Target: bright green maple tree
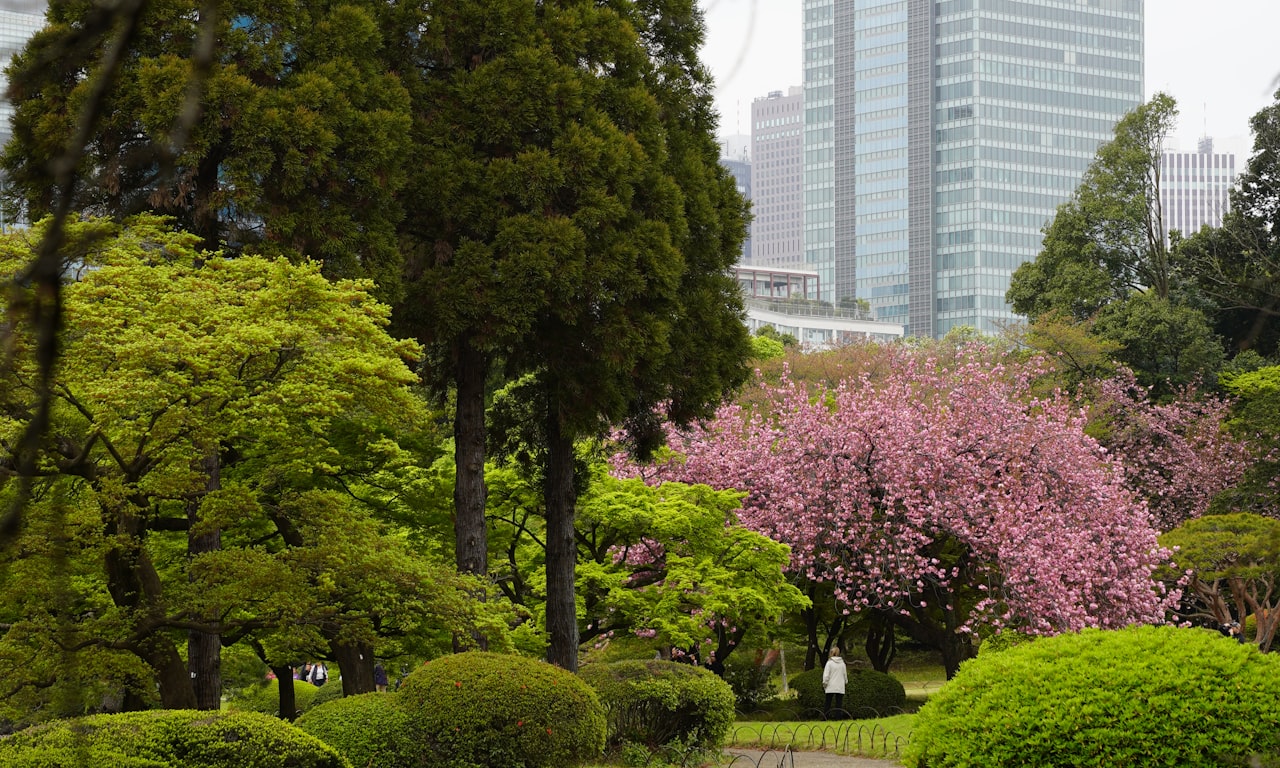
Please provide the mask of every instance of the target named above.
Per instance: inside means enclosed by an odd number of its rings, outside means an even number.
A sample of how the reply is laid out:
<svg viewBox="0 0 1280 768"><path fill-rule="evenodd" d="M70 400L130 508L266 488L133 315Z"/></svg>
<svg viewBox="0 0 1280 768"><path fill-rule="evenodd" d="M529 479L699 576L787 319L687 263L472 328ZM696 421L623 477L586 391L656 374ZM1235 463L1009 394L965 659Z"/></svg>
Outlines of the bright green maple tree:
<svg viewBox="0 0 1280 768"><path fill-rule="evenodd" d="M26 576L5 586L61 595L41 614L29 601L5 604L7 680L24 680L23 650L58 658L58 651L29 645L42 635L32 628L57 629L58 645L124 664L133 678L124 706L140 706L154 683L165 707L186 708L205 704L196 691L201 680L219 693L218 666L194 651L199 634L227 642L254 632L270 633L277 648L316 652L341 661L358 690L363 670L352 659L364 655L371 687L372 645L394 614L398 632L439 631L421 626L412 614L468 625L473 617L449 590L472 591L476 586L450 580L451 569L421 561L352 502L352 491L371 467L393 467L409 460L394 438L429 420L409 366L420 352L416 344L387 335L389 308L373 299L368 281L325 279L317 263L243 256L232 260L199 251L197 236L173 231L159 218L143 216L121 225L92 220L71 226L69 240L84 246L67 264L78 276L66 285L63 349L55 379L55 403L38 503L32 505L19 546L6 553L5 572ZM0 467L13 467L8 451L30 414L31 374L20 348L5 376L0 413ZM51 556L76 563L63 585L41 585L25 554L42 532L59 531L57 519L67 523ZM41 232L7 235L0 244L0 273L20 270ZM203 536L217 537L217 547L193 546ZM187 638L189 665L177 645ZM29 686L47 686L51 680L37 677Z"/></svg>

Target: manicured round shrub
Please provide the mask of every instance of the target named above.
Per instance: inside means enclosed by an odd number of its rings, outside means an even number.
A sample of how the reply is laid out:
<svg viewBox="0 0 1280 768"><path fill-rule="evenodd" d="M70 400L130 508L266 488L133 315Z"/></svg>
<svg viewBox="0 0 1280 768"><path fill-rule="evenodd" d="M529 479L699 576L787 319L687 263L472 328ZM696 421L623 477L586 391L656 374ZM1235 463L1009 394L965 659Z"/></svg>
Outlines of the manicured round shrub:
<svg viewBox="0 0 1280 768"><path fill-rule="evenodd" d="M349 768L345 759L321 741L276 718L254 713L219 713L188 710L159 710L154 711L92 716L38 725L0 741L0 765L30 768L81 768L86 765L123 766L127 768Z"/></svg>
<svg viewBox="0 0 1280 768"><path fill-rule="evenodd" d="M678 739L687 746L717 750L722 744L735 718L735 699L731 687L711 672L695 666L659 660L633 660L585 666L580 674L597 692L605 709L608 725L607 745L610 751L620 750L624 744L640 744L653 750Z"/></svg>
<svg viewBox="0 0 1280 768"><path fill-rule="evenodd" d="M853 719L867 719L890 716L901 713L906 703L905 690L900 682L890 675L873 670L849 668L845 694L842 708ZM797 692L798 707L805 716L812 716L815 710L822 712L825 707L825 693L822 680L823 668L816 668L792 677L788 685Z"/></svg>
<svg viewBox="0 0 1280 768"><path fill-rule="evenodd" d="M392 693L370 693L337 699L313 708L299 717L295 723L296 727L320 739L343 755L352 765L361 768L407 768L414 764L413 751L409 739L410 717L407 711L399 705L399 695Z"/></svg>
<svg viewBox="0 0 1280 768"><path fill-rule="evenodd" d="M908 766L939 768L950 766L1126 766L1132 768L1198 766L1247 766L1254 755L1270 760L1280 753L1280 659L1207 630L1145 626L1110 631L1092 630L1040 639L965 662L955 676L918 713L905 759Z"/></svg>
<svg viewBox="0 0 1280 768"><path fill-rule="evenodd" d="M868 669L849 670L843 709L847 711L852 718L863 719L886 717L902 713L906 704L906 695L903 684L891 675Z"/></svg>
<svg viewBox="0 0 1280 768"><path fill-rule="evenodd" d="M231 710L253 712L275 716L279 716L279 681L268 681L244 690L228 702L228 706ZM304 712L312 706L320 689L304 681L294 680L295 707L299 713Z"/></svg>
<svg viewBox="0 0 1280 768"><path fill-rule="evenodd" d="M812 669L791 676L788 681L789 688L796 693L796 707L801 710L803 717L808 717L813 714L810 710L822 711L825 704L822 677L822 669Z"/></svg>
<svg viewBox="0 0 1280 768"><path fill-rule="evenodd" d="M482 652L469 652L435 659L406 677L397 695L410 718L409 732L419 764L425 768L553 768L577 765L601 755L605 736L604 714L595 692L575 675L546 663L526 657Z"/></svg>
<svg viewBox="0 0 1280 768"><path fill-rule="evenodd" d="M329 702L338 700L343 697L343 690L341 681L335 677L319 688L308 684L314 691L307 706L298 708L300 712L306 712Z"/></svg>

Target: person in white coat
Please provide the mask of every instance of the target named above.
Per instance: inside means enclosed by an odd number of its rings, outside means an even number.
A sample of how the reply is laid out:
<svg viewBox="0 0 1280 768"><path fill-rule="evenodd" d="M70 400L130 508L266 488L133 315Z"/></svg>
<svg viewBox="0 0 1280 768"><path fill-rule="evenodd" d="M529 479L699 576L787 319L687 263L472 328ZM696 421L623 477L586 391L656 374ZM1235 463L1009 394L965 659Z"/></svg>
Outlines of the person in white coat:
<svg viewBox="0 0 1280 768"><path fill-rule="evenodd" d="M838 647L833 647L823 672L823 683L825 695L824 717L829 719L835 711L843 712L843 702L847 681L847 669Z"/></svg>

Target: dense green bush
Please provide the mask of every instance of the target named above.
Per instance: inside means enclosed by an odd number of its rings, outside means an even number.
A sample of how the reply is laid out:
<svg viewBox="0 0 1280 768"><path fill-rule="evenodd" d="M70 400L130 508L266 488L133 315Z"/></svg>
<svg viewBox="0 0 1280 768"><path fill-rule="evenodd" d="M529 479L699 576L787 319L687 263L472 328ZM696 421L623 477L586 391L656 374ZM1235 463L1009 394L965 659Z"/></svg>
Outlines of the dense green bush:
<svg viewBox="0 0 1280 768"><path fill-rule="evenodd" d="M1116 631L1091 630L1042 639L972 659L919 711L906 755L906 765L927 768L954 766L1125 766L1130 767L1245 766L1255 754L1270 760L1280 753L1280 658L1260 654L1255 646L1237 643L1209 630L1163 627L1135 627Z"/></svg>
<svg viewBox="0 0 1280 768"><path fill-rule="evenodd" d="M604 714L597 697L590 687L568 671L525 657L471 651L433 660L408 676L396 695L410 717L409 734L422 768L553 768L584 763L601 755L605 736Z"/></svg>
<svg viewBox="0 0 1280 768"><path fill-rule="evenodd" d="M37 726L0 740L0 765L28 768L82 768L86 766L122 766L126 768L350 768L347 762L337 752L319 740L278 719L255 713L216 713L187 710L175 711L160 710L109 715L96 715Z"/></svg>
<svg viewBox="0 0 1280 768"><path fill-rule="evenodd" d="M723 678L730 686L734 693L736 706L739 712L747 713L760 709L768 701L777 695L777 687L774 680L775 668L771 665L766 665L749 655L739 656L735 654L726 661Z"/></svg>
<svg viewBox="0 0 1280 768"><path fill-rule="evenodd" d="M300 712L309 711L324 704L337 700L343 697L343 690L341 681L335 676L324 685L320 687L310 686L314 689L314 694L305 708L300 708Z"/></svg>
<svg viewBox="0 0 1280 768"><path fill-rule="evenodd" d="M244 711L279 716L279 688L278 681L266 681L243 690L236 696L229 699L228 706L232 711ZM304 681L294 680L295 707L299 713L305 712L312 707L321 689Z"/></svg>
<svg viewBox="0 0 1280 768"><path fill-rule="evenodd" d="M900 682L890 675L867 669L857 669L850 667L848 671L848 681L842 707L850 718L863 719L889 716L901 713L906 704L905 690ZM792 677L789 681L790 687L796 691L798 708L807 716L813 716L813 709L821 712L825 706L825 694L822 680L823 668L816 668Z"/></svg>
<svg viewBox="0 0 1280 768"><path fill-rule="evenodd" d="M689 665L657 660L638 661L634 660L585 666L581 671L582 677L596 690L605 709L608 723L608 749L617 751L625 744L640 744L652 750L675 741L689 747L718 750L734 720L734 695L729 685L709 671Z"/></svg>
<svg viewBox="0 0 1280 768"><path fill-rule="evenodd" d="M351 764L359 768L407 768L414 764L412 747L409 738L410 717L407 711L399 705L399 695L392 693L370 693L337 699L314 707L296 720L295 726L320 739L346 757Z"/></svg>

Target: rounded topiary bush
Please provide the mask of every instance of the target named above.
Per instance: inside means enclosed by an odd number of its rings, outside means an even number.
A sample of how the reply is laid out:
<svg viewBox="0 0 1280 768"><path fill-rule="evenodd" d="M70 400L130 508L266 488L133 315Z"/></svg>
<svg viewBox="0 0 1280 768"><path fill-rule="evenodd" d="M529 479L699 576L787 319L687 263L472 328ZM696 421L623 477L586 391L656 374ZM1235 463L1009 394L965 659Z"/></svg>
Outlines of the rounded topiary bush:
<svg viewBox="0 0 1280 768"><path fill-rule="evenodd" d="M420 766L427 768L549 768L575 765L597 758L604 748L605 716L594 690L573 674L544 662L524 657L482 652L469 652L435 659L408 676L396 695L410 717L409 735Z"/></svg>
<svg viewBox="0 0 1280 768"><path fill-rule="evenodd" d="M343 697L343 690L341 681L334 677L323 686L317 687L306 684L313 689L314 693L305 707L299 707L299 712L306 712L329 702L338 700Z"/></svg>
<svg viewBox="0 0 1280 768"><path fill-rule="evenodd" d="M815 710L820 713L825 705L822 678L822 669L812 669L793 675L789 678L788 685L796 694L796 706L802 713L802 717L809 717L813 715Z"/></svg>
<svg viewBox="0 0 1280 768"><path fill-rule="evenodd" d="M128 768L349 768L345 759L323 742L278 719L255 713L218 713L187 710L155 711L91 716L39 725L0 740L0 765L30 768L81 768L86 765L121 766Z"/></svg>
<svg viewBox="0 0 1280 768"><path fill-rule="evenodd" d="M715 749L721 746L735 718L735 698L731 687L711 672L690 665L658 660L637 660L586 666L581 671L582 677L596 690L605 709L608 725L608 749L616 750L629 743L642 744L652 750L677 740L689 747Z"/></svg>
<svg viewBox="0 0 1280 768"><path fill-rule="evenodd" d="M313 708L299 717L295 723L296 727L320 739L343 755L352 765L362 768L406 768L414 764L413 750L409 738L410 717L407 711L399 705L398 694L388 693L370 693L337 699Z"/></svg>
<svg viewBox="0 0 1280 768"><path fill-rule="evenodd" d="M1168 766L1247 766L1254 755L1269 759L1280 753L1280 658L1260 654L1255 646L1240 644L1207 630L1149 626L1110 631L1092 630L1046 638L971 660L918 712L905 764L926 768L953 766Z"/></svg>
<svg viewBox="0 0 1280 768"><path fill-rule="evenodd" d="M866 719L891 716L902 712L906 704L905 689L899 681L890 675L872 670L850 668L842 708L851 718ZM825 710L825 693L822 678L824 669L816 668L794 676L789 681L789 686L797 692L797 703L804 716L810 717Z"/></svg>
<svg viewBox="0 0 1280 768"><path fill-rule="evenodd" d="M873 670L849 670L843 709L854 719L864 719L886 717L903 713L906 703L906 692L900 681L890 675Z"/></svg>
<svg viewBox="0 0 1280 768"><path fill-rule="evenodd" d="M234 711L256 712L275 716L279 716L279 681L268 681L243 690L228 702L228 707ZM304 681L294 680L295 707L298 713L304 712L312 706L320 689Z"/></svg>

